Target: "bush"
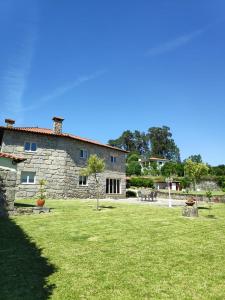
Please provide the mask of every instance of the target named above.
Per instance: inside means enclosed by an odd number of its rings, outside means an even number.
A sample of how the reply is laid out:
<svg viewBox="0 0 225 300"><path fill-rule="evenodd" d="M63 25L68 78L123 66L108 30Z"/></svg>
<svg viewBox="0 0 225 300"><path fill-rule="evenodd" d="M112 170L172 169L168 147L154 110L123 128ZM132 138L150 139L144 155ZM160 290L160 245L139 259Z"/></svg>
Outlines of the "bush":
<svg viewBox="0 0 225 300"><path fill-rule="evenodd" d="M183 177L180 181L180 185L181 189L185 189L190 187L191 183L190 179L186 177Z"/></svg>
<svg viewBox="0 0 225 300"><path fill-rule="evenodd" d="M217 180L216 181L219 187L223 190L225 189L225 176L221 176L217 177Z"/></svg>
<svg viewBox="0 0 225 300"><path fill-rule="evenodd" d="M140 162L135 161L131 161L133 162L128 163L126 170L126 172L128 176L135 175L141 175L141 167L139 163Z"/></svg>
<svg viewBox="0 0 225 300"><path fill-rule="evenodd" d="M136 177L131 177L129 181L131 186L140 187L145 187L154 188L154 183L152 179L148 178Z"/></svg>
<svg viewBox="0 0 225 300"><path fill-rule="evenodd" d="M133 197L137 197L137 195L135 191L131 191L129 190L127 191L126 192L126 197L129 198Z"/></svg>

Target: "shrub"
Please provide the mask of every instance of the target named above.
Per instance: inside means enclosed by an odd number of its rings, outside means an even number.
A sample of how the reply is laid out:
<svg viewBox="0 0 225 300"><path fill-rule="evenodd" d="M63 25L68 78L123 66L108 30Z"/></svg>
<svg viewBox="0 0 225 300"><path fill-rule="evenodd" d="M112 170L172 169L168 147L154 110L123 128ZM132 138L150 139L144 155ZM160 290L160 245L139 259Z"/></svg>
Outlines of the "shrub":
<svg viewBox="0 0 225 300"><path fill-rule="evenodd" d="M154 183L152 179L148 178L137 177L133 177L128 181L130 181L130 185L132 186L139 187L145 187L154 188Z"/></svg>
<svg viewBox="0 0 225 300"><path fill-rule="evenodd" d="M219 187L223 190L225 189L225 176L221 176L217 177L217 180L216 181Z"/></svg>
<svg viewBox="0 0 225 300"><path fill-rule="evenodd" d="M133 162L128 163L126 170L126 172L128 176L133 175L141 175L141 167L139 163L140 162L135 161L131 161Z"/></svg>
<svg viewBox="0 0 225 300"><path fill-rule="evenodd" d="M137 197L136 193L137 192L128 190L127 192L126 190L126 197L128 198L133 197Z"/></svg>

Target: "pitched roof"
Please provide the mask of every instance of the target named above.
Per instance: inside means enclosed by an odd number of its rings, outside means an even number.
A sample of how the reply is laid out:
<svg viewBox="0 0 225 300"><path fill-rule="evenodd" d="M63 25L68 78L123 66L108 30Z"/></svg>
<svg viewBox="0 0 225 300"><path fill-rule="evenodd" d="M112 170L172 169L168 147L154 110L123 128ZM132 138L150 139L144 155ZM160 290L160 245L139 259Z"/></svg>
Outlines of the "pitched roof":
<svg viewBox="0 0 225 300"><path fill-rule="evenodd" d="M12 131L16 131L29 133L33 133L47 135L55 136L60 137L66 137L72 139L77 140L88 143L103 147L105 147L114 150L120 151L126 153L128 153L129 152L122 149L105 144L103 144L97 141L84 138L74 135L65 133L57 134L55 134L53 130L45 128L33 127L10 127L0 126L0 129L4 129Z"/></svg>
<svg viewBox="0 0 225 300"><path fill-rule="evenodd" d="M20 157L13 154L5 153L0 152L0 159L1 157L5 158L9 158L15 161L18 161L16 162L27 160L24 158Z"/></svg>
<svg viewBox="0 0 225 300"><path fill-rule="evenodd" d="M163 158L151 157L150 156L149 160L154 160L167 161L168 159Z"/></svg>

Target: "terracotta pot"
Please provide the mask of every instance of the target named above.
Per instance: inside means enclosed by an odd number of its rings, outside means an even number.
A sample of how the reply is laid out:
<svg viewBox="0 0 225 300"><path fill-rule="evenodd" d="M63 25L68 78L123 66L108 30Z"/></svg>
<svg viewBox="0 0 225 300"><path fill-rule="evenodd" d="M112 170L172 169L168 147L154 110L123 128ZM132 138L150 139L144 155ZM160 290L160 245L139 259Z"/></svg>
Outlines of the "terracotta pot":
<svg viewBox="0 0 225 300"><path fill-rule="evenodd" d="M42 207L44 206L45 202L45 200L43 199L38 199L36 202L37 206Z"/></svg>

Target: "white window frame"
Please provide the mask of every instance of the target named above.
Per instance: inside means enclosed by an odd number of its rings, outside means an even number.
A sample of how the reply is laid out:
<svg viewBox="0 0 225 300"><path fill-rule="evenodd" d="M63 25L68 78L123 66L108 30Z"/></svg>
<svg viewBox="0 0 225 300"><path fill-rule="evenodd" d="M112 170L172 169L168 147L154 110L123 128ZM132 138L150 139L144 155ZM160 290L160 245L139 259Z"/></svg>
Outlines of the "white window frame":
<svg viewBox="0 0 225 300"><path fill-rule="evenodd" d="M30 171L21 171L21 179L20 177L21 184L26 185L32 185L36 184L36 172ZM28 174L26 177L26 182L23 182L22 179L22 173L29 173L27 174L32 173L34 174L34 182L29 182L30 178L30 177Z"/></svg>
<svg viewBox="0 0 225 300"><path fill-rule="evenodd" d="M121 194L121 179L119 178L106 178L106 194L116 194L114 195L118 194L117 195ZM112 192L110 191L111 189L110 190L111 185L111 181L112 183ZM116 183L116 192L114 192L115 186L115 181ZM119 183L119 192L118 189L118 181ZM108 181L108 188L107 185L107 179Z"/></svg>
<svg viewBox="0 0 225 300"><path fill-rule="evenodd" d="M113 165L114 164L117 162L117 157L113 155L111 155L110 157L110 161Z"/></svg>
<svg viewBox="0 0 225 300"><path fill-rule="evenodd" d="M30 153L30 152L33 153L37 152L37 143L35 142L25 141L24 146L24 151ZM31 150L31 148L32 144L36 144L36 150L35 151ZM25 147L26 144L30 144L30 150L26 150Z"/></svg>
<svg viewBox="0 0 225 300"><path fill-rule="evenodd" d="M79 174L79 179L78 183L80 187L83 187L88 186L88 176L80 175ZM83 178L86 177L86 184L83 184ZM82 182L80 185L80 179L82 176Z"/></svg>
<svg viewBox="0 0 225 300"><path fill-rule="evenodd" d="M84 148L80 149L80 158L85 159L89 158L88 157L88 150L86 149L82 149ZM83 156L81 156L81 154L83 151ZM81 151L82 151L82 152L81 153Z"/></svg>

